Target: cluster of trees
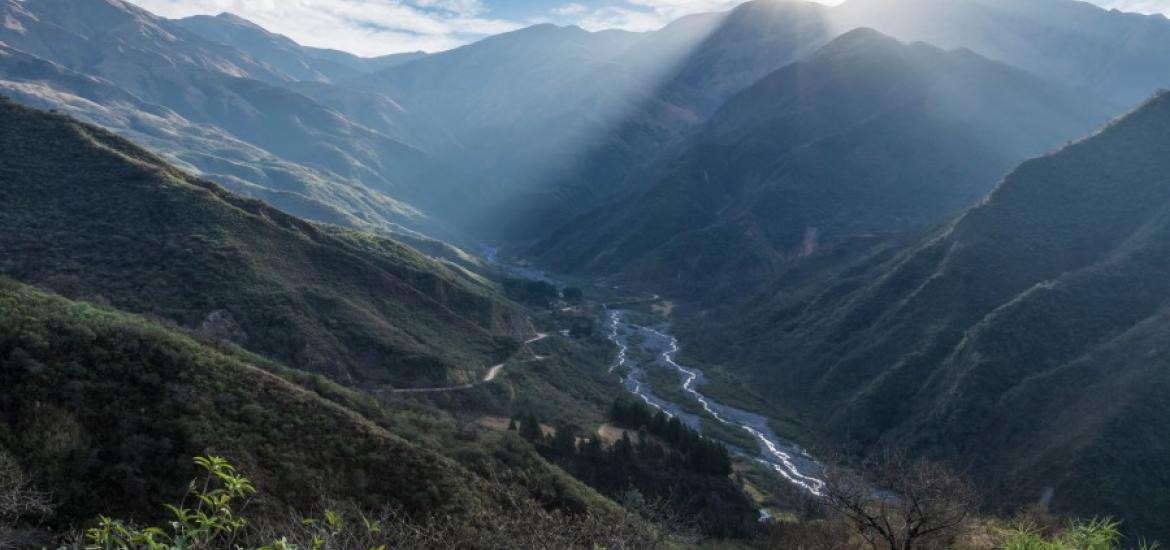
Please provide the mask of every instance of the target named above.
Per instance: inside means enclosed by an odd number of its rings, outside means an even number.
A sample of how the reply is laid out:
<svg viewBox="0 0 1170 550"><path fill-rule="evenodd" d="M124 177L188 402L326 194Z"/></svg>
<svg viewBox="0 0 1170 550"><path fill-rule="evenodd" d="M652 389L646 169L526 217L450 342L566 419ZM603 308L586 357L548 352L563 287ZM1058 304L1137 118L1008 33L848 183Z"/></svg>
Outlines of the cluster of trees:
<svg viewBox="0 0 1170 550"><path fill-rule="evenodd" d="M575 426L561 425L550 435L545 434L537 417L529 413L519 415L512 426L523 437L533 443L541 455L600 492L636 511L641 511L649 505L666 511L674 517L682 517L709 537L745 537L753 533L758 512L731 478L731 460L726 448L701 436L681 423L662 414L653 414L642 405L622 400L614 404L610 420L616 426L627 428L619 439L607 446L600 437L584 434Z"/></svg>
<svg viewBox="0 0 1170 550"><path fill-rule="evenodd" d="M641 402L618 399L611 407L609 416L613 424L619 427L632 430L638 430L640 434L648 434L664 441L683 456L688 467L697 472L715 475L728 475L732 472L731 459L726 447L718 442L704 437L685 425L676 417L668 417L662 410L652 410Z"/></svg>
<svg viewBox="0 0 1170 550"><path fill-rule="evenodd" d="M546 308L551 306L553 301L559 298L559 292L554 285L541 281L525 279L505 278L502 283L505 294L510 300L526 305Z"/></svg>

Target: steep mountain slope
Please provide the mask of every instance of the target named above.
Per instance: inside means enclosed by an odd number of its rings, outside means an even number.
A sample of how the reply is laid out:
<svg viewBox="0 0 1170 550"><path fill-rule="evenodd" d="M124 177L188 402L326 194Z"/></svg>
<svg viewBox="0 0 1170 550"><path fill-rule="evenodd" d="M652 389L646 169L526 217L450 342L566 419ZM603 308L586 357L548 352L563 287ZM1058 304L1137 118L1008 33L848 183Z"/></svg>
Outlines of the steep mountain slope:
<svg viewBox="0 0 1170 550"><path fill-rule="evenodd" d="M850 276L820 287L810 300L793 300L791 293L753 299L754 306L735 312L727 330L713 331L709 322L691 328L695 351L731 365L751 365L758 383L773 396L817 419L830 434L870 443L886 437L967 466L1007 502L1038 501L1048 493L1056 510L1121 517L1134 532L1165 537L1170 483L1164 434L1170 423L1164 400L1170 381L1165 344L1170 333L1170 264L1170 95L1163 94L1100 133L1050 156L1023 163L985 200L952 223L894 259L856 268ZM703 335L717 332L728 342L702 341Z"/></svg>
<svg viewBox="0 0 1170 550"><path fill-rule="evenodd" d="M544 263L562 271L623 274L628 282L684 293L698 292L716 284L765 282L789 262L862 235L913 230L942 220L990 189L1015 163L1083 134L1106 119L1106 111L1090 98L1064 91L1024 73L965 51L946 52L923 44L905 45L869 29L844 34L806 59L775 72L729 101L708 123L654 185L637 196L603 207L567 225L534 250Z"/></svg>
<svg viewBox="0 0 1170 550"><path fill-rule="evenodd" d="M233 136L221 128L193 123L170 109L144 101L103 79L75 72L61 66L0 45L0 90L27 105L60 111L101 125L167 156L168 160L193 172L198 171L242 194L258 198L294 215L351 227L385 228L388 220L400 220L406 223L421 216L415 208L357 183L335 177L322 169L292 163Z"/></svg>
<svg viewBox="0 0 1170 550"><path fill-rule="evenodd" d="M322 381L311 391L295 381L312 382L311 377L286 371L253 355L199 342L180 333L113 310L70 301L5 280L0 280L0 376L4 383L0 445L39 467L67 519L89 521L98 511L147 517L176 497L194 473L190 457L207 452L226 454L252 472L274 501L264 505L310 507L304 496L319 490L335 495L369 495L369 502L397 500L414 511L489 505L482 482L453 462L401 439L349 407L372 405Z"/></svg>
<svg viewBox="0 0 1170 550"><path fill-rule="evenodd" d="M314 376L291 370L239 350L107 308L69 300L0 278L0 450L36 474L39 489L51 492L57 510L49 519L52 528L67 529L93 524L101 513L139 522L158 521L168 514L161 505L179 502L195 472L191 457L210 453L228 458L260 491L239 513L255 525L273 521L277 531L287 529L289 513L320 514L321 498L355 516L352 506L373 514L392 506L420 528L438 516L460 523L460 547L499 547L488 541L529 536L515 529L538 529L530 517L509 518L526 508L592 513L602 524L622 521L615 505L546 462L512 434L479 433L475 439L460 438L460 425L443 413L415 405L411 410L394 409Z"/></svg>
<svg viewBox="0 0 1170 550"><path fill-rule="evenodd" d="M479 281L392 241L322 229L182 173L120 138L68 118L33 111L4 100L0 105L0 210L0 273L73 296L107 302L127 311L149 314L235 340L247 348L297 367L356 384L394 383L404 385L477 377L506 354L511 346L499 337L513 333L513 318Z"/></svg>
<svg viewBox="0 0 1170 550"><path fill-rule="evenodd" d="M1125 109L1147 98L1156 90L1170 84L1170 21L1160 15L1149 16L1104 9L1087 2L1055 0L852 0L834 9L834 18L839 27L869 26L907 41L925 41L944 48L967 47L981 54L1060 82L1090 90Z"/></svg>
<svg viewBox="0 0 1170 550"><path fill-rule="evenodd" d="M273 200L280 207L314 218L392 230L402 226L442 233L441 224L424 210L444 203L451 176L440 162L379 130L364 126L292 89L295 77L228 45L203 39L174 22L162 19L119 0L77 2L57 0L7 1L0 5L0 16L7 22L0 30L0 39L9 55L0 55L0 66L6 77L0 86L22 102L65 110L94 123L116 122L110 128L123 132L242 194ZM129 99L107 105L108 89L116 89ZM79 88L61 84L62 72L68 80L86 79L92 84ZM42 62L43 69L29 72L30 60Z"/></svg>

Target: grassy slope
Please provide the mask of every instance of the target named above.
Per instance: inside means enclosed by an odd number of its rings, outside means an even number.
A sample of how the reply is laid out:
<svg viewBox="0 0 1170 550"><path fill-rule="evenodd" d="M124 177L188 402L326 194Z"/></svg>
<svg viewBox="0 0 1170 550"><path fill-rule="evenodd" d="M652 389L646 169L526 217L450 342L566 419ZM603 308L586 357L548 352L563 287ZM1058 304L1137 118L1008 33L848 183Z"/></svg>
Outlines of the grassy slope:
<svg viewBox="0 0 1170 550"><path fill-rule="evenodd" d="M295 384L275 365L236 349L212 348L174 330L108 309L70 301L8 281L0 285L0 360L4 391L0 441L44 474L66 518L88 516L99 510L132 515L177 495L193 472L189 456L207 451L227 455L241 465L280 504L310 505L305 495L342 493L374 502L396 501L415 511L480 506L489 503L472 475L450 460L405 441L344 404L355 396L323 382L319 392Z"/></svg>
<svg viewBox="0 0 1170 550"><path fill-rule="evenodd" d="M65 117L49 115L0 101L0 273L72 296L110 303L123 310L157 316L187 327L200 327L212 312L228 311L242 332L232 331L244 347L299 368L324 373L344 382L409 384L476 377L513 347L499 337L511 332L511 316L478 282L396 243L331 233L172 169L157 158L114 135Z"/></svg>
<svg viewBox="0 0 1170 550"><path fill-rule="evenodd" d="M444 414L419 407L387 410L369 398L310 374L290 370L232 346L200 340L179 331L105 307L76 302L0 278L0 416L0 445L20 458L59 505L55 523L87 521L99 512L146 520L160 511L160 503L177 501L194 471L189 457L210 452L228 457L257 482L262 498L249 515L255 517L291 509L310 511L324 498L338 499L371 509L393 504L414 515L449 514L483 517L505 504L496 482L512 485L549 508L614 513L613 504L546 463L512 434L485 433L471 438Z"/></svg>

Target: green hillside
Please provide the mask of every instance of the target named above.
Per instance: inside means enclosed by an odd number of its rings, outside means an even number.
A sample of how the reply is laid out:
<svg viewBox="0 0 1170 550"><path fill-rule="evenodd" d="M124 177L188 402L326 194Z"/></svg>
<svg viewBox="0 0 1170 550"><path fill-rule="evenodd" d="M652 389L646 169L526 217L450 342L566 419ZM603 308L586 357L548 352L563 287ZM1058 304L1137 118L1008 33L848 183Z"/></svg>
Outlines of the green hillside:
<svg viewBox="0 0 1170 550"><path fill-rule="evenodd" d="M100 513L137 521L160 520L164 503L178 502L196 471L191 456L212 454L226 457L250 477L260 492L248 506L247 517L282 524L290 511L318 514L323 503L375 512L392 507L418 523L430 518L459 519L465 540L474 541L477 530L512 539L523 535L491 524L529 521L528 516L504 520L529 506L515 502L518 498L539 507L642 529L637 519L621 519L612 503L548 464L513 434L485 433L469 438L447 414L421 407L385 408L369 397L308 374L293 371L223 343L207 341L113 309L73 301L0 278L0 382L6 390L0 398L0 449L34 474L39 489L50 492L55 508L49 524L57 530L90 523ZM593 533L581 525L584 535L602 537L603 527Z"/></svg>
<svg viewBox="0 0 1170 550"><path fill-rule="evenodd" d="M0 99L0 274L65 294L143 314L237 342L245 348L297 368L327 375L344 383L408 385L477 378L516 346L508 337L524 323L493 298L487 284L391 241L325 230L175 170L156 157L107 132L65 117L45 114Z"/></svg>

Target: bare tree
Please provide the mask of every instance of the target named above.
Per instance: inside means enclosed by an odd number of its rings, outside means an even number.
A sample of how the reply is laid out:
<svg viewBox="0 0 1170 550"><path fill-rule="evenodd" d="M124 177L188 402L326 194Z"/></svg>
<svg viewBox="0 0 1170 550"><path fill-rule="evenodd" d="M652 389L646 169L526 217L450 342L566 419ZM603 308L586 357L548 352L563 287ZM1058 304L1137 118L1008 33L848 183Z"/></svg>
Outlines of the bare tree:
<svg viewBox="0 0 1170 550"><path fill-rule="evenodd" d="M21 521L30 518L40 518L52 512L51 500L48 494L36 490L33 486L32 481L8 453L0 448L0 548L13 548L31 545L36 541L38 535L34 530L21 527Z"/></svg>
<svg viewBox="0 0 1170 550"><path fill-rule="evenodd" d="M969 516L975 511L977 504L976 493L972 485L944 464L922 460L909 461L900 451L887 449L877 455L863 470L868 476L841 469L827 471L824 493L826 506L842 516L873 550L912 550L955 537Z"/></svg>

